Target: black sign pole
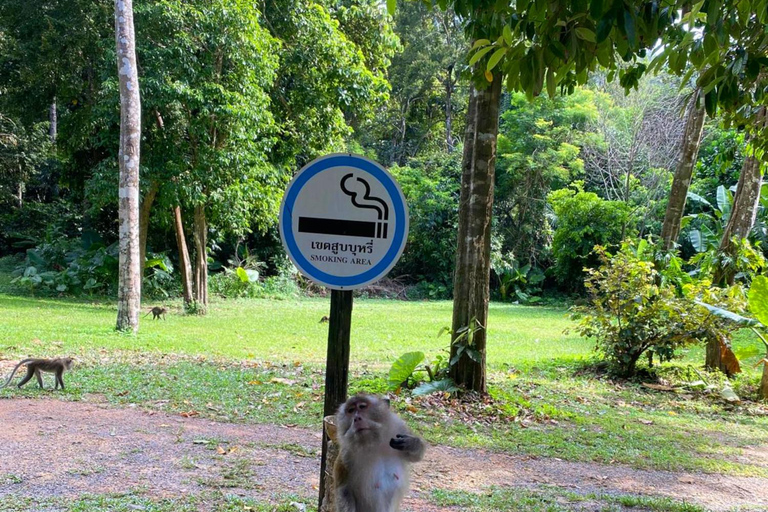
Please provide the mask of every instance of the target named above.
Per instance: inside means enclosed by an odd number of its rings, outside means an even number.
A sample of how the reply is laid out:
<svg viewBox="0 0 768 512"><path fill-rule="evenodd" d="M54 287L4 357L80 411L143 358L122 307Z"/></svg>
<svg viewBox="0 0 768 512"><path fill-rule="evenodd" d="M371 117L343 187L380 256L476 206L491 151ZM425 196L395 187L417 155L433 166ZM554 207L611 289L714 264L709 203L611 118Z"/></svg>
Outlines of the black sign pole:
<svg viewBox="0 0 768 512"><path fill-rule="evenodd" d="M337 409L347 398L350 345L351 317L353 302L352 290L331 290L331 299L327 353L327 360L323 417L335 414ZM320 474L318 512L321 508L325 491L325 474L327 451L327 436L323 426L322 452Z"/></svg>

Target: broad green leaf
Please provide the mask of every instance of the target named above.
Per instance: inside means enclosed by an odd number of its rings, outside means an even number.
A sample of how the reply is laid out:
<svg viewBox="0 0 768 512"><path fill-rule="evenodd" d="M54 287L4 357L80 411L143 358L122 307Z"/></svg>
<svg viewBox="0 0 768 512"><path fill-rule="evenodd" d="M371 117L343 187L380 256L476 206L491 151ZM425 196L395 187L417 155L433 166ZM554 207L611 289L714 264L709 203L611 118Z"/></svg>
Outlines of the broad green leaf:
<svg viewBox="0 0 768 512"><path fill-rule="evenodd" d="M707 23L709 26L716 24L720 16L720 9L722 5L722 0L708 0L707 19Z"/></svg>
<svg viewBox="0 0 768 512"><path fill-rule="evenodd" d="M481 363L482 361L482 353L476 349L475 349L471 347L467 347L467 351L466 349L467 354L473 361L477 363Z"/></svg>
<svg viewBox="0 0 768 512"><path fill-rule="evenodd" d="M623 16L625 33L627 37L629 44L632 49L637 48L637 35L636 31L635 20L633 14L630 10L625 10Z"/></svg>
<svg viewBox="0 0 768 512"><path fill-rule="evenodd" d="M248 277L249 282L256 282L259 280L259 276L260 276L259 272L253 269L246 269L245 271Z"/></svg>
<svg viewBox="0 0 768 512"><path fill-rule="evenodd" d="M706 205L711 208L714 209L713 205L706 199L704 197L689 191L687 194L687 198L698 203L700 203Z"/></svg>
<svg viewBox="0 0 768 512"><path fill-rule="evenodd" d="M749 309L758 321L764 325L768 326L768 277L759 275L753 279L748 296Z"/></svg>
<svg viewBox="0 0 768 512"><path fill-rule="evenodd" d="M237 267L235 271L241 282L245 283L249 282L249 278L244 268L240 267Z"/></svg>
<svg viewBox="0 0 768 512"><path fill-rule="evenodd" d="M503 37L508 46L512 46L512 33L511 29L509 25L505 25L503 29Z"/></svg>
<svg viewBox="0 0 768 512"><path fill-rule="evenodd" d="M752 345L747 347L742 348L733 352L739 360L743 360L748 359L752 357L758 356L764 353L757 347Z"/></svg>
<svg viewBox="0 0 768 512"><path fill-rule="evenodd" d="M414 352L409 352L402 355L393 363L388 376L388 387L392 390L394 390L401 386L413 373L420 363L424 360L425 356L423 352L418 351Z"/></svg>
<svg viewBox="0 0 768 512"><path fill-rule="evenodd" d="M714 118L717 113L717 96L716 91L710 91L705 94L705 107L707 114L710 118Z"/></svg>
<svg viewBox="0 0 768 512"><path fill-rule="evenodd" d="M469 63L470 66L474 65L477 62L487 53L490 52L493 48L493 46L487 46L479 50L470 58Z"/></svg>
<svg viewBox="0 0 768 512"><path fill-rule="evenodd" d="M396 9L396 0L387 0L387 9L390 16L394 16Z"/></svg>
<svg viewBox="0 0 768 512"><path fill-rule="evenodd" d="M613 27L613 16L610 12L603 16L600 20L597 25L596 40L597 43L602 43L610 34Z"/></svg>
<svg viewBox="0 0 768 512"><path fill-rule="evenodd" d="M725 309L715 306L713 306L697 300L695 303L705 308L715 315L732 321L737 324L747 326L757 326L761 324L753 319L745 317Z"/></svg>
<svg viewBox="0 0 768 512"><path fill-rule="evenodd" d="M691 230L688 236L689 240L697 253L703 253L706 249L701 232L700 230Z"/></svg>
<svg viewBox="0 0 768 512"><path fill-rule="evenodd" d="M583 27L579 27L575 29L577 37L584 40L589 42L596 43L596 34L591 30L587 28Z"/></svg>
<svg viewBox="0 0 768 512"><path fill-rule="evenodd" d="M158 267L167 272L170 271L162 258L151 258L146 261L145 268L151 268Z"/></svg>
<svg viewBox="0 0 768 512"><path fill-rule="evenodd" d="M725 192L725 188L723 185L719 185L716 191L716 198L718 207L721 211L725 211L725 210L729 205L727 204L727 200Z"/></svg>
<svg viewBox="0 0 768 512"><path fill-rule="evenodd" d="M501 48L496 50L490 58L487 65L487 71L492 71L499 61L503 58L506 53L507 49L505 48ZM487 81L492 82L492 78Z"/></svg>
<svg viewBox="0 0 768 512"><path fill-rule="evenodd" d="M476 40L472 47L470 51L473 51L481 47L482 47L486 46L490 44L490 40L486 39L479 39L477 40Z"/></svg>
<svg viewBox="0 0 768 512"><path fill-rule="evenodd" d="M424 382L413 390L413 396L421 396L437 392L454 393L460 390L459 389L452 379L443 379L438 381Z"/></svg>

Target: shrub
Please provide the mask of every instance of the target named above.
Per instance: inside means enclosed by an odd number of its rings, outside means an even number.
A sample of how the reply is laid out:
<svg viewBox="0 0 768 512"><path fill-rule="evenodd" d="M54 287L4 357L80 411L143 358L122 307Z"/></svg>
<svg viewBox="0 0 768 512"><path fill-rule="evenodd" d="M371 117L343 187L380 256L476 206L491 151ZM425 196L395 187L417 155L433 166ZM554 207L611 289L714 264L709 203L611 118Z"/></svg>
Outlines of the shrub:
<svg viewBox="0 0 768 512"><path fill-rule="evenodd" d="M581 291L583 286L583 269L597 267L599 257L592 251L596 245L609 246L619 244L625 234L632 234L633 224L629 206L622 202L603 200L594 193L570 189L562 189L551 193L548 197L557 218L555 232L552 244L552 251L555 259L554 274L560 284L570 291Z"/></svg>
<svg viewBox="0 0 768 512"><path fill-rule="evenodd" d="M48 293L64 293L74 295L97 292L110 293L116 289L118 274L118 248L116 243L107 247L94 243L89 249L83 249L78 241L63 239L53 243L42 244L34 249L28 249L25 261L13 272L16 277L13 282L37 292Z"/></svg>
<svg viewBox="0 0 768 512"><path fill-rule="evenodd" d="M673 282L668 284L664 278L666 267L656 268L661 263L651 245L643 240L639 245L629 242L624 243L616 254L612 255L601 245L594 250L601 263L599 268L589 270L584 284L589 295L590 303L587 307L574 308L574 318L581 319L576 329L582 336L595 338L597 350L602 353L614 372L623 377L634 376L639 358L646 352L652 365L654 354L662 362L674 358L677 348L712 339L730 340L731 334L737 327L698 304L698 300L740 312L745 306L744 294L741 287L722 288L712 287L708 280L692 281L683 285L679 293Z"/></svg>

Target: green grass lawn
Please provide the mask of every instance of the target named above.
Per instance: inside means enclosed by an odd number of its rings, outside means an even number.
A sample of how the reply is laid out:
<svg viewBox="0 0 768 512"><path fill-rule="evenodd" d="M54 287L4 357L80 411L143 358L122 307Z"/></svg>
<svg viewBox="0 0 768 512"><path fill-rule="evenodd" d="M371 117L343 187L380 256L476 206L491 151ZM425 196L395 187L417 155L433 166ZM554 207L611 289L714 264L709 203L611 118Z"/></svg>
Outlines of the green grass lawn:
<svg viewBox="0 0 768 512"><path fill-rule="evenodd" d="M318 428L321 412L327 325L318 322L328 311L328 299L274 300L218 300L206 317L169 314L166 321L143 320L138 336L114 333L115 305L105 302L23 297L0 293L0 356L4 359L71 354L80 360L78 368L65 378L69 388L58 396L75 401L87 394L100 394L116 404L138 404L177 413L190 410L225 421L291 423ZM755 402L733 406L709 396L657 392L640 387L640 383L618 382L583 370L594 357L591 342L562 332L571 324L564 308L491 304L488 332L488 358L492 411L500 421L464 422L438 408L419 407L430 402L415 400L416 408L400 408L408 420L432 442L597 462L618 462L641 468L719 472L768 477L768 467L749 457L749 447L768 443L768 408ZM439 330L450 323L451 303L356 300L353 313L350 390L385 392L385 374L391 362L405 351L421 350L432 358L447 347L448 335L436 336ZM703 351L697 348L688 350L681 361L663 367L661 374L673 380L701 366ZM759 379L753 359L744 362L745 373L735 380L736 392L750 394ZM0 389L0 397L40 395L35 386ZM758 343L745 332L736 342L738 347ZM704 376L716 382L719 376Z"/></svg>
<svg viewBox="0 0 768 512"><path fill-rule="evenodd" d="M0 348L11 346L19 353L24 353L32 340L59 341L63 344L52 348L51 353L88 351L96 349L140 350L246 359L325 363L328 323L318 323L321 317L328 314L329 299L275 300L222 300L215 302L208 316L167 315L167 321L143 318L138 336L124 336L113 331L116 313L113 304L0 295ZM448 346L448 335L438 336L440 329L451 324L451 302L407 302L380 300L357 300L353 309L351 344L351 364L387 364L406 351L419 350L433 356ZM556 358L579 359L589 355L592 345L575 335L564 336L563 331L570 324L564 309L517 306L492 304L488 329L489 343L495 349L488 352L488 363L493 367L509 364L531 364Z"/></svg>

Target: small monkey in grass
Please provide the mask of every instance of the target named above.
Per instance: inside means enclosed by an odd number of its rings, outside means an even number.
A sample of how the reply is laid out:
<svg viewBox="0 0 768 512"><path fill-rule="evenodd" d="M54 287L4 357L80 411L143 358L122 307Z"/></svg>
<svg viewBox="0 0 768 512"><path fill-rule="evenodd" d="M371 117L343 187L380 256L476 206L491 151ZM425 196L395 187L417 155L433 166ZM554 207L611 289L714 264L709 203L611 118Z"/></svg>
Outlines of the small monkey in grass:
<svg viewBox="0 0 768 512"><path fill-rule="evenodd" d="M162 317L163 320L165 320L165 316L167 312L167 309L163 307L153 307L145 316L144 314L145 319L149 314L153 314L153 321Z"/></svg>
<svg viewBox="0 0 768 512"><path fill-rule="evenodd" d="M403 420L389 409L389 400L371 395L356 395L343 404L336 415L337 435L340 451L334 467L335 498L337 512L399 512L401 502L409 487L410 464L422 460L426 447L422 439L412 434Z"/></svg>
<svg viewBox="0 0 768 512"><path fill-rule="evenodd" d="M23 360L17 364L6 381L0 388L4 388L9 384L19 367L26 364L27 366L27 375L16 385L20 388L35 376L41 389L45 389L44 388L41 372L55 373L55 385L54 389L58 389L59 384L64 391L63 375L64 371L69 371L72 367L74 363L73 358L39 359L35 359L31 358Z"/></svg>

